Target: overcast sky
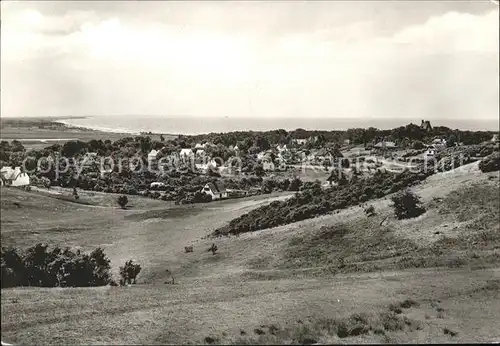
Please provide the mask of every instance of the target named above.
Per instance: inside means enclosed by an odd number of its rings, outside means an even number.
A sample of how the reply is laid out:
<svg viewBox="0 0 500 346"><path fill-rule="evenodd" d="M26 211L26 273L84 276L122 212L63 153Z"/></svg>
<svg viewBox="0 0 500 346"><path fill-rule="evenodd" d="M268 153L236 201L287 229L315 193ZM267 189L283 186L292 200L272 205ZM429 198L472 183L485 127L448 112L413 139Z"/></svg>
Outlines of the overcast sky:
<svg viewBox="0 0 500 346"><path fill-rule="evenodd" d="M167 2L100 1L78 2L17 2L1 1L1 116L132 115L260 117L401 117L417 119L476 118L497 118L499 103L499 7L492 1L459 2L455 1L339 1Z"/></svg>

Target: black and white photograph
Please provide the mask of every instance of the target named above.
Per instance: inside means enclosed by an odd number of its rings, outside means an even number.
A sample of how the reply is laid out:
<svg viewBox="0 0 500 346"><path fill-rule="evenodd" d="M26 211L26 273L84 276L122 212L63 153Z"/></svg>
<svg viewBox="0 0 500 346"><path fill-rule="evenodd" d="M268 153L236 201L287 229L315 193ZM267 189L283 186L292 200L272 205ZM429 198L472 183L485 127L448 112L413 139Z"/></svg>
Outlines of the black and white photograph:
<svg viewBox="0 0 500 346"><path fill-rule="evenodd" d="M1 345L271 345L500 343L500 228L499 1L394 0L112 1L1 1L0 139Z"/></svg>

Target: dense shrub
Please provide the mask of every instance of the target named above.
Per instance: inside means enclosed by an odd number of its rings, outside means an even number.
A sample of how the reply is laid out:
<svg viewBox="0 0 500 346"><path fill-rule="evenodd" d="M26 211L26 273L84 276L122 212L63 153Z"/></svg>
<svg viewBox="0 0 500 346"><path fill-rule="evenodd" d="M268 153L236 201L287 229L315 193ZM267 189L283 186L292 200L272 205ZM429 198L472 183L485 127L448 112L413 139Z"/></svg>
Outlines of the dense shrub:
<svg viewBox="0 0 500 346"><path fill-rule="evenodd" d="M13 248L2 248L1 259L1 273L2 277L1 284L1 288L18 286L65 287L77 287L100 286L111 284L112 282L110 271L110 261L100 247L88 254L83 253L79 250L73 251L69 248L63 250L57 247L48 252L48 245L37 244L23 252Z"/></svg>
<svg viewBox="0 0 500 346"><path fill-rule="evenodd" d="M125 265L119 268L120 272L121 279L120 281L121 285L130 284L134 284L136 283L136 279L141 270L141 266L138 264L133 263L133 260L130 260L125 263Z"/></svg>
<svg viewBox="0 0 500 346"><path fill-rule="evenodd" d="M288 189L290 191L299 191L301 186L302 186L302 182L300 178L296 177L290 182Z"/></svg>
<svg viewBox="0 0 500 346"><path fill-rule="evenodd" d="M415 141L412 146L413 149L418 150L424 149L425 147L424 143L420 141Z"/></svg>
<svg viewBox="0 0 500 346"><path fill-rule="evenodd" d="M117 198L117 202L121 208L125 208L128 203L128 197L126 195L122 195Z"/></svg>
<svg viewBox="0 0 500 346"><path fill-rule="evenodd" d="M410 191L406 190L400 193L399 193L391 198L395 214L398 219L406 219L416 217L424 213L426 209L422 207L419 197Z"/></svg>
<svg viewBox="0 0 500 346"><path fill-rule="evenodd" d="M260 230L294 222L326 214L336 210L345 208L352 205L357 205L361 201L376 197L381 197L422 180L431 175L432 171L428 170L417 173L407 171L400 173L394 173L378 171L372 177L360 179L354 183L338 186L324 190L315 188L316 184L305 184L306 188L298 192L292 197L284 201L276 201L253 210L231 221L227 225L217 229L213 232L213 236L236 234Z"/></svg>
<svg viewBox="0 0 500 346"><path fill-rule="evenodd" d="M489 155L479 162L479 167L482 172L487 173L485 172L499 171L500 169L500 152L494 152L493 154Z"/></svg>
<svg viewBox="0 0 500 346"><path fill-rule="evenodd" d="M364 209L365 214L369 217L376 215L374 206L372 205L368 206L368 207Z"/></svg>

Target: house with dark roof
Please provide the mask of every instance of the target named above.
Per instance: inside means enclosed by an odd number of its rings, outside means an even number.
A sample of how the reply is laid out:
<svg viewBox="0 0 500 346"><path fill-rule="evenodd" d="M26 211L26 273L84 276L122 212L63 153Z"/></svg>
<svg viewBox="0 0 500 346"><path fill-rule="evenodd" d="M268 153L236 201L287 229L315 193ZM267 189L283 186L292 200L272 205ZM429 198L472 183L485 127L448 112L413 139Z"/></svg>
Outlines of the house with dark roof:
<svg viewBox="0 0 500 346"><path fill-rule="evenodd" d="M0 173L0 186L26 186L30 185L30 179L27 173L21 171L21 167L16 167L14 168L6 166L1 168Z"/></svg>
<svg viewBox="0 0 500 346"><path fill-rule="evenodd" d="M223 199L228 197L228 193L226 189L223 184L219 182L213 183L209 182L211 183L207 183L202 189L201 192L205 193L212 196L212 200L214 200Z"/></svg>
<svg viewBox="0 0 500 346"><path fill-rule="evenodd" d="M420 129L421 127L421 129L427 131L431 131L432 129L432 125L431 127L430 121L426 120L428 121L422 120L421 123Z"/></svg>

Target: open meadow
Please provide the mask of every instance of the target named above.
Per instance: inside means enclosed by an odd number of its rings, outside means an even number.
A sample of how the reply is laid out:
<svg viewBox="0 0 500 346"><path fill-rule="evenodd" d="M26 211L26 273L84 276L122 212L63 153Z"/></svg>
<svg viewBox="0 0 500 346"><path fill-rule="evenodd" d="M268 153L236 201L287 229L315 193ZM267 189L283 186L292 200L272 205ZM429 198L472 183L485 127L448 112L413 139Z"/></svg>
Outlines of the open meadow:
<svg viewBox="0 0 500 346"><path fill-rule="evenodd" d="M55 245L80 247L86 251L102 246L109 257L114 271L126 260L133 259L143 266L136 285L119 287L75 288L2 288L2 340L14 344L145 344L354 343L461 342L491 342L500 340L496 322L500 317L500 274L499 187L498 172L482 173L475 162L446 173L437 173L411 189L422 198L427 211L416 219L404 220L393 218L389 197L372 200L376 215L368 218L363 211L364 206L356 206L315 218L269 229L223 238L208 237L213 230L256 207L293 195L286 192L203 204L181 205L131 195L128 210L117 208L113 202L117 195L91 192L82 193L78 202L70 200L68 189L50 193L40 188L29 192L11 188L1 188L1 246L27 247L39 242ZM217 243L218 252L213 254L207 250L212 243ZM170 275L167 269L174 275L176 284L169 284ZM193 245L193 252L186 253L183 247Z"/></svg>

